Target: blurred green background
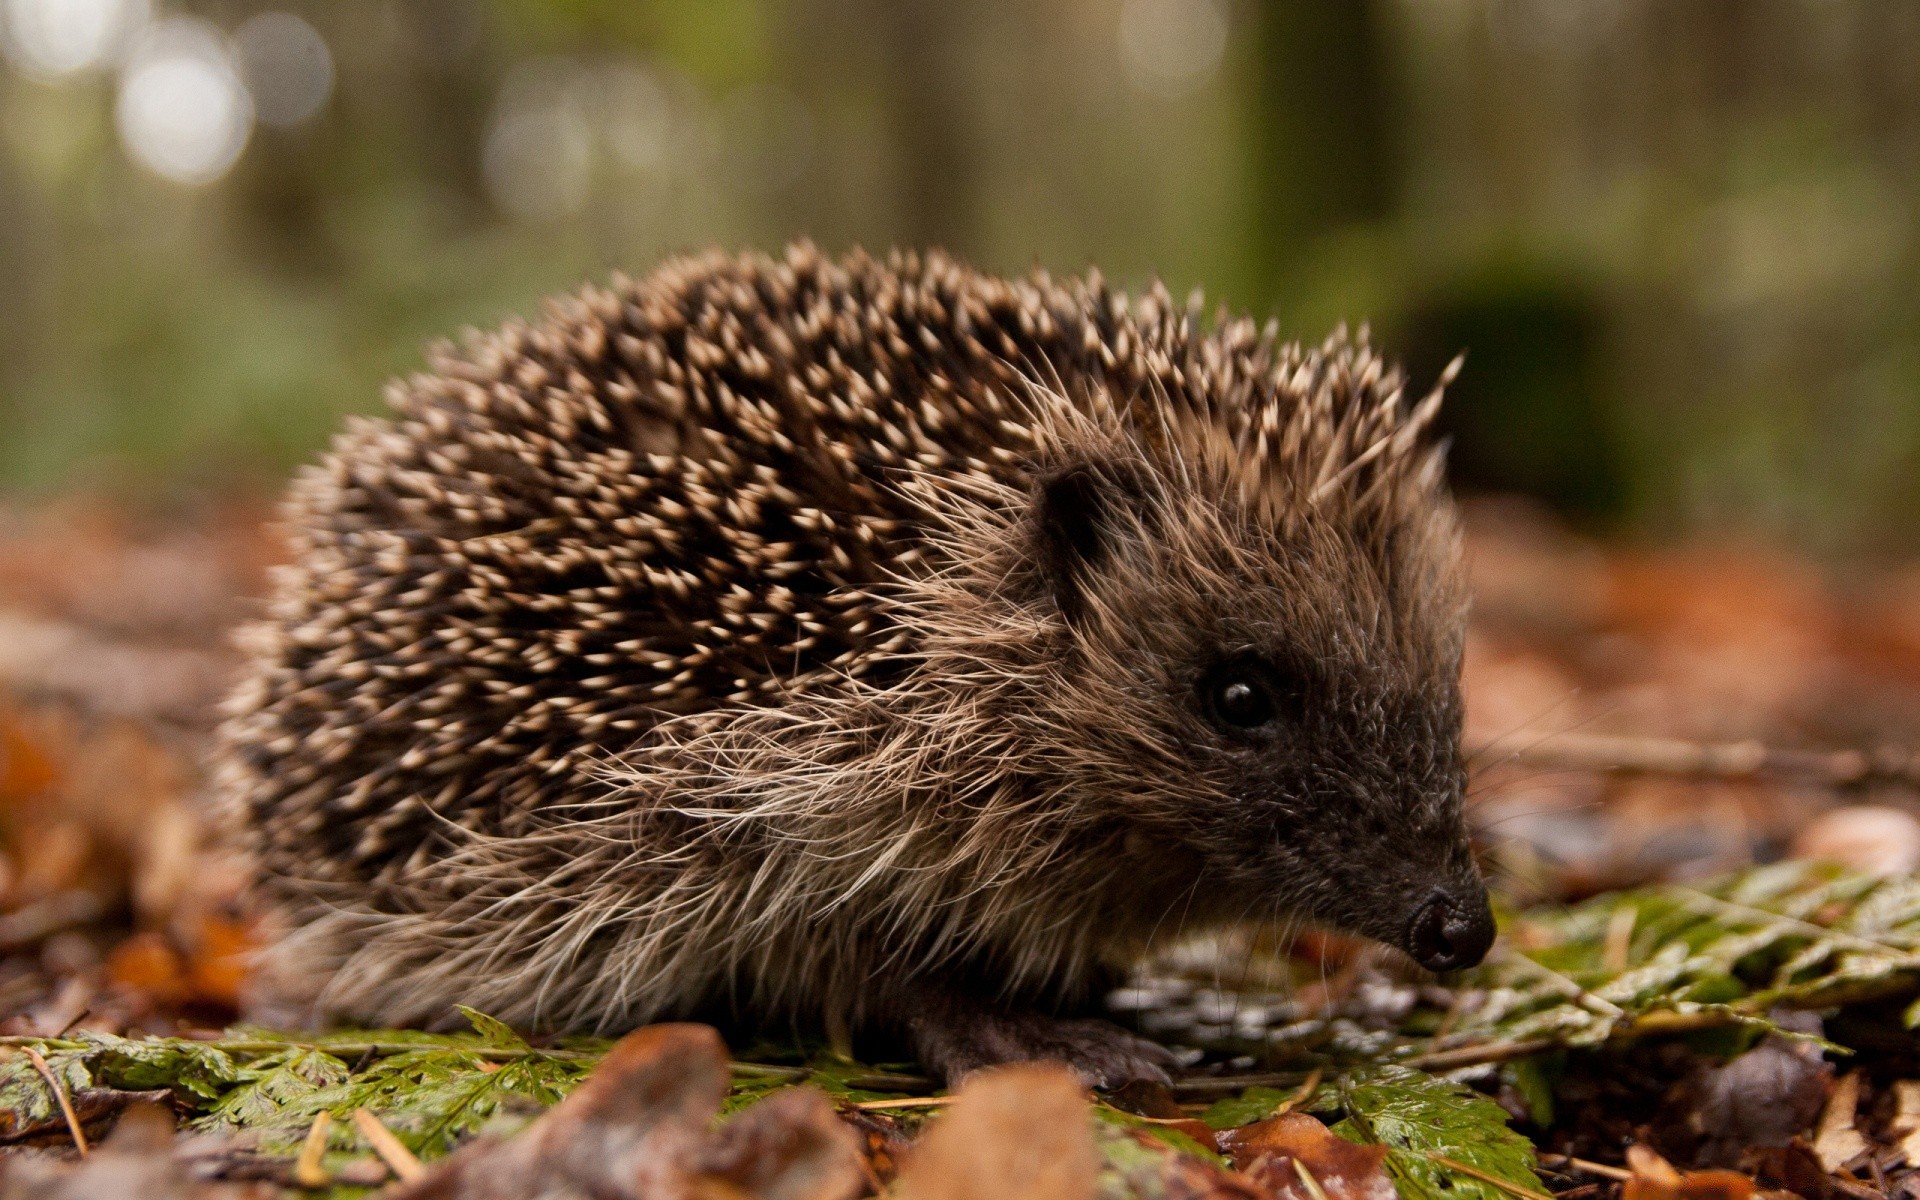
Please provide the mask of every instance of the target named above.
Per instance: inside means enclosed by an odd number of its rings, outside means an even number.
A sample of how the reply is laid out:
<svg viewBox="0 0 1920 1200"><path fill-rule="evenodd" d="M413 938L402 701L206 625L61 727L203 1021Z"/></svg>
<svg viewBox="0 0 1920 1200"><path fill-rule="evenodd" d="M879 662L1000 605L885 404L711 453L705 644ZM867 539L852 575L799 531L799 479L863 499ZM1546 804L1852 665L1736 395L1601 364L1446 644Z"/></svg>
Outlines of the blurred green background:
<svg viewBox="0 0 1920 1200"><path fill-rule="evenodd" d="M1740 530L1831 553L1920 547L1920 4L1905 0L1019 0L0 0L0 493L103 489L147 498L272 484L320 445L344 412L377 410L382 380L417 366L422 341L535 308L541 295L703 245L940 243L993 270L1099 268L1130 286L1157 275L1317 341L1336 321L1365 322L1424 379L1462 347L1470 358L1449 413L1464 488L1528 491L1589 526L1669 537Z"/></svg>

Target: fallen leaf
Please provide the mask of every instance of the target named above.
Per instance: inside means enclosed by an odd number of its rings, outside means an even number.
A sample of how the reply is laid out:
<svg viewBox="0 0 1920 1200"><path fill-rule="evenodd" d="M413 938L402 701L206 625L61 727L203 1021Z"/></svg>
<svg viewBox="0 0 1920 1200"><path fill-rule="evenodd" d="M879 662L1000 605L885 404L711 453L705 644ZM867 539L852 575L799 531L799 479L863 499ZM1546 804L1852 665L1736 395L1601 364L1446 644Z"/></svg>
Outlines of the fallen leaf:
<svg viewBox="0 0 1920 1200"><path fill-rule="evenodd" d="M837 1116L824 1094L813 1088L792 1088L779 1091L742 1111L721 1126L694 1164L693 1173L701 1185L720 1184L737 1194L764 1200L844 1200L860 1191L864 1176L857 1159L856 1136Z"/></svg>
<svg viewBox="0 0 1920 1200"><path fill-rule="evenodd" d="M207 914L198 919L186 968L194 999L238 1010L247 980L249 965L257 948L250 928L244 923L222 915Z"/></svg>
<svg viewBox="0 0 1920 1200"><path fill-rule="evenodd" d="M209 1182L195 1178L193 1170L175 1154L172 1116L158 1104L146 1103L125 1109L109 1138L84 1160L68 1161L45 1157L17 1156L10 1159L0 1189L0 1200L255 1200L270 1200L277 1190L267 1186Z"/></svg>
<svg viewBox="0 0 1920 1200"><path fill-rule="evenodd" d="M1714 1166L1735 1166L1749 1148L1785 1145L1793 1137L1808 1130L1826 1098L1833 1071L1815 1044L1771 1035L1724 1065L1697 1070L1679 1089L1676 1118L1702 1139L1696 1160Z"/></svg>
<svg viewBox="0 0 1920 1200"><path fill-rule="evenodd" d="M1383 1167L1389 1149L1383 1145L1362 1146L1332 1134L1323 1123L1308 1114L1293 1112L1218 1134L1218 1143L1235 1167L1272 1192L1277 1200L1385 1200L1395 1200L1396 1192Z"/></svg>
<svg viewBox="0 0 1920 1200"><path fill-rule="evenodd" d="M980 1072L963 1086L956 1101L914 1145L897 1185L899 1195L915 1200L1092 1200L1100 1163L1091 1131L1091 1106L1074 1076L1065 1066L1025 1064Z"/></svg>
<svg viewBox="0 0 1920 1200"><path fill-rule="evenodd" d="M1840 1079L1834 1087L1820 1116L1812 1142L1812 1149L1827 1173L1837 1173L1856 1157L1871 1150L1871 1146L1855 1127L1861 1082L1860 1072L1854 1071Z"/></svg>
<svg viewBox="0 0 1920 1200"><path fill-rule="evenodd" d="M1816 818L1795 836L1790 853L1793 857L1832 862L1871 875L1887 876L1907 874L1920 867L1920 821L1904 810L1878 805L1851 805L1829 811Z"/></svg>
<svg viewBox="0 0 1920 1200"><path fill-rule="evenodd" d="M129 936L111 951L106 962L107 977L111 982L135 991L155 1005L161 1007L177 1005L189 996L190 986L181 958L164 936L154 931Z"/></svg>
<svg viewBox="0 0 1920 1200"><path fill-rule="evenodd" d="M1840 1194L1832 1177L1827 1174L1811 1147L1804 1138L1796 1138L1786 1146L1757 1150L1749 1158L1760 1181L1770 1187L1781 1189L1808 1200L1830 1200Z"/></svg>
<svg viewBox="0 0 1920 1200"><path fill-rule="evenodd" d="M1621 1200L1751 1200L1757 1190L1754 1180L1737 1172L1722 1170L1681 1172L1662 1156L1648 1147L1636 1144L1626 1148L1626 1160L1632 1175L1623 1183Z"/></svg>
<svg viewBox="0 0 1920 1200"><path fill-rule="evenodd" d="M1893 1083L1896 1111L1889 1125L1889 1134L1899 1138L1897 1145L1908 1166L1920 1166L1920 1081L1902 1080Z"/></svg>
<svg viewBox="0 0 1920 1200"><path fill-rule="evenodd" d="M716 1033L703 1025L670 1024L644 1028L620 1040L576 1092L514 1137L479 1136L414 1179L384 1194L386 1200L615 1200L849 1200L863 1183L853 1132L839 1122L823 1092L802 1087L783 1091L742 1111L715 1131L711 1125L730 1084L726 1048Z"/></svg>

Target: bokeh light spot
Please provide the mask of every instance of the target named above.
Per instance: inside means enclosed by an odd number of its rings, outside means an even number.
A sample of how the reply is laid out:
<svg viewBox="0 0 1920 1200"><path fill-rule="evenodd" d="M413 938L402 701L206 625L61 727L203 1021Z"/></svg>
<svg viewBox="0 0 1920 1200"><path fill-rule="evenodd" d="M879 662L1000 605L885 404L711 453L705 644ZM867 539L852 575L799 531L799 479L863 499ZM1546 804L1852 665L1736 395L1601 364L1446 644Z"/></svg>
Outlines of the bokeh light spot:
<svg viewBox="0 0 1920 1200"><path fill-rule="evenodd" d="M511 214L529 220L553 220L580 211L588 197L592 180L594 141L586 106L579 93L585 82L578 64L558 59L541 59L518 66L501 89L483 149L483 177L490 196L499 207Z"/></svg>
<svg viewBox="0 0 1920 1200"><path fill-rule="evenodd" d="M44 78L55 78L109 65L123 52L150 17L151 0L5 0L0 12L0 45L9 61L25 73Z"/></svg>
<svg viewBox="0 0 1920 1200"><path fill-rule="evenodd" d="M181 16L157 22L136 47L123 73L116 111L118 129L125 148L137 162L159 175L179 183L198 184L216 180L230 168L247 142L253 123L253 104L223 37L209 23Z"/></svg>
<svg viewBox="0 0 1920 1200"><path fill-rule="evenodd" d="M1124 0L1120 11L1119 44L1122 67L1130 82L1143 90L1168 95L1184 94L1198 87L1212 75L1222 59L1229 29L1223 0Z"/></svg>
<svg viewBox="0 0 1920 1200"><path fill-rule="evenodd" d="M334 84L333 58L323 37L307 21L291 13L272 11L255 15L241 24L232 39L244 79L253 100L256 118L264 125L289 128L309 120L326 104Z"/></svg>

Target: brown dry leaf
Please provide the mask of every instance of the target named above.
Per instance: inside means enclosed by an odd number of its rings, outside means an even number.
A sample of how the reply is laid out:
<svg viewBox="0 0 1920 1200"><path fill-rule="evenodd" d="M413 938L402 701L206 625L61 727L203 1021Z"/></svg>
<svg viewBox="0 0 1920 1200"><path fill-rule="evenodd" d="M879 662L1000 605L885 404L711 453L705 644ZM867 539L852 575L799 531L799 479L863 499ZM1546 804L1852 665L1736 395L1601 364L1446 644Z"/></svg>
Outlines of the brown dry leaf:
<svg viewBox="0 0 1920 1200"><path fill-rule="evenodd" d="M116 946L107 957L106 972L109 982L132 991L157 1008L173 1007L183 1003L192 991L182 959L164 936L155 932L134 934Z"/></svg>
<svg viewBox="0 0 1920 1200"><path fill-rule="evenodd" d="M0 708L0 806L11 805L34 799L51 788L57 780L57 772L53 762L10 710Z"/></svg>
<svg viewBox="0 0 1920 1200"><path fill-rule="evenodd" d="M203 913L195 923L196 929L186 963L187 976L194 999L238 1010L247 983L249 966L257 946L252 930L247 924L224 915Z"/></svg>
<svg viewBox="0 0 1920 1200"><path fill-rule="evenodd" d="M858 1161L857 1135L839 1119L824 1094L808 1087L781 1090L744 1110L720 1127L693 1168L697 1189L721 1195L753 1197L757 1200L843 1200L860 1192L865 1178Z"/></svg>
<svg viewBox="0 0 1920 1200"><path fill-rule="evenodd" d="M879 1190L892 1184L910 1150L910 1141L897 1118L891 1114L867 1110L851 1105L842 1105L838 1110L840 1119L854 1131L860 1142L861 1154L873 1182Z"/></svg>
<svg viewBox="0 0 1920 1200"><path fill-rule="evenodd" d="M913 1148L899 1180L898 1193L913 1200L1092 1200L1100 1161L1090 1128L1091 1105L1069 1069L1052 1064L1025 1064L981 1072L968 1080L955 1102Z"/></svg>
<svg viewBox="0 0 1920 1200"><path fill-rule="evenodd" d="M1724 1065L1699 1069L1682 1085L1676 1098L1677 1120L1702 1139L1696 1160L1710 1165L1734 1166L1749 1148L1781 1146L1809 1128L1826 1099L1833 1071L1815 1044L1772 1035Z"/></svg>
<svg viewBox="0 0 1920 1200"><path fill-rule="evenodd" d="M278 1190L265 1184L236 1184L211 1182L196 1178L192 1168L175 1154L172 1115L151 1100L125 1109L109 1138L84 1160L70 1161L47 1157L17 1156L10 1159L0 1189L0 1200L271 1200Z"/></svg>
<svg viewBox="0 0 1920 1200"><path fill-rule="evenodd" d="M1840 624L1834 604L1816 573L1803 563L1759 552L1720 549L1615 557L1612 562L1611 616L1614 623L1645 638L1650 651L1644 676L1659 689L1659 703L1641 715L1682 736L1723 736L1767 724L1817 687L1830 666Z"/></svg>
<svg viewBox="0 0 1920 1200"><path fill-rule="evenodd" d="M1795 837L1790 851L1793 857L1837 863L1854 870L1875 875L1907 874L1920 867L1920 821L1904 810L1878 805L1850 805L1819 815Z"/></svg>
<svg viewBox="0 0 1920 1200"><path fill-rule="evenodd" d="M1761 1149L1752 1153L1748 1160L1760 1181L1770 1187L1781 1189L1808 1200L1834 1200L1858 1192L1859 1184L1843 1185L1842 1181L1828 1174L1806 1139L1797 1138L1784 1147Z"/></svg>
<svg viewBox="0 0 1920 1200"><path fill-rule="evenodd" d="M1637 1144L1627 1147L1626 1158L1631 1175L1623 1184L1621 1200L1751 1200L1757 1189L1754 1180L1737 1172L1722 1170L1712 1170L1681 1172L1663 1157L1646 1146Z"/></svg>
<svg viewBox="0 0 1920 1200"><path fill-rule="evenodd" d="M729 1084L726 1050L716 1032L704 1026L671 1023L638 1030L616 1044L585 1084L515 1137L480 1137L386 1195L391 1200L844 1200L856 1194L863 1183L854 1133L839 1122L824 1094L805 1088L782 1092L746 1110L714 1132L711 1127Z"/></svg>
<svg viewBox="0 0 1920 1200"><path fill-rule="evenodd" d="M1909 1166L1920 1166L1920 1081L1902 1080L1893 1083L1896 1111L1889 1124L1889 1135L1898 1138L1897 1146Z"/></svg>
<svg viewBox="0 0 1920 1200"><path fill-rule="evenodd" d="M1322 1122L1306 1113L1288 1113L1221 1133L1217 1139L1222 1150L1236 1167L1281 1200L1372 1200L1395 1200L1396 1190L1384 1170L1386 1146L1363 1146L1333 1135ZM1318 1187L1319 1195L1302 1175L1302 1168Z"/></svg>
<svg viewBox="0 0 1920 1200"><path fill-rule="evenodd" d="M1871 1145L1855 1126L1862 1077L1859 1071L1854 1071L1840 1079L1835 1085L1817 1124L1811 1145L1822 1166L1828 1173L1837 1173L1855 1158L1871 1150Z"/></svg>

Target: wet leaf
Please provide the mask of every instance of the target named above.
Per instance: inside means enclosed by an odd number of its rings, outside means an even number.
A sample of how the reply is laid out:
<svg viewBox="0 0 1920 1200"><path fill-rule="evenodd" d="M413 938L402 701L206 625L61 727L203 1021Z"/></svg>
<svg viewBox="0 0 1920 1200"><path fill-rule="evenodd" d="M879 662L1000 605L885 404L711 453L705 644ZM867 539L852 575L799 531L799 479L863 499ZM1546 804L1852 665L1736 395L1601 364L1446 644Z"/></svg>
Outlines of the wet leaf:
<svg viewBox="0 0 1920 1200"><path fill-rule="evenodd" d="M1546 1190L1533 1172L1534 1152L1531 1142L1509 1128L1507 1114L1495 1102L1464 1086L1403 1067L1389 1067L1351 1082L1340 1091L1345 1117L1332 1130L1351 1141L1388 1147L1386 1169L1404 1200L1513 1200L1513 1192L1437 1161L1443 1158L1497 1179L1523 1194L1544 1195Z"/></svg>
<svg viewBox="0 0 1920 1200"><path fill-rule="evenodd" d="M1395 1200L1396 1191L1383 1166L1390 1152L1386 1145L1364 1145L1333 1135L1322 1122L1305 1113L1291 1112L1222 1134L1219 1143L1235 1167L1272 1192L1277 1200Z"/></svg>

